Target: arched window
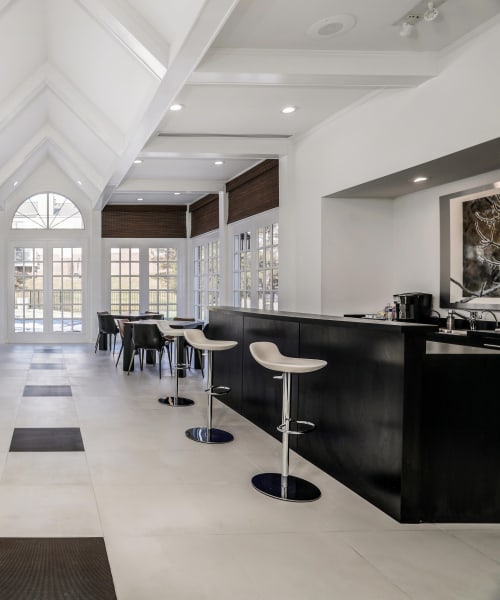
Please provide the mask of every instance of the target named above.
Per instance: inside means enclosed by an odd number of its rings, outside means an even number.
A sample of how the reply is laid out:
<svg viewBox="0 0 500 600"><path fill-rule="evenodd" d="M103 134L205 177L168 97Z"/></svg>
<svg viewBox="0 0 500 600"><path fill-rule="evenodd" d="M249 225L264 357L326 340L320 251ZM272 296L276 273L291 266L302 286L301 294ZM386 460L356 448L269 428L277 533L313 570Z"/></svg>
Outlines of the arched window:
<svg viewBox="0 0 500 600"><path fill-rule="evenodd" d="M22 203L17 210L12 221L12 229L84 229L84 225L82 216L79 210L71 200L59 194L50 192L46 192L33 195Z"/></svg>

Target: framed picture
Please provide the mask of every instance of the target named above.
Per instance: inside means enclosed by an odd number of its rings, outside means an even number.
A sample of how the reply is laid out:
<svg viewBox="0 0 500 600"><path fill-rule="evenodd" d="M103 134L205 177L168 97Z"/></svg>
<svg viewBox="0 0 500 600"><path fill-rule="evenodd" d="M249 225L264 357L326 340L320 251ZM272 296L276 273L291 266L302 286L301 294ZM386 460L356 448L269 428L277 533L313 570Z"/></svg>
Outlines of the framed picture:
<svg viewBox="0 0 500 600"><path fill-rule="evenodd" d="M441 240L440 265L441 269L440 284L440 306L447 308L483 309L500 310L500 181L488 185L440 197L440 226Z"/></svg>

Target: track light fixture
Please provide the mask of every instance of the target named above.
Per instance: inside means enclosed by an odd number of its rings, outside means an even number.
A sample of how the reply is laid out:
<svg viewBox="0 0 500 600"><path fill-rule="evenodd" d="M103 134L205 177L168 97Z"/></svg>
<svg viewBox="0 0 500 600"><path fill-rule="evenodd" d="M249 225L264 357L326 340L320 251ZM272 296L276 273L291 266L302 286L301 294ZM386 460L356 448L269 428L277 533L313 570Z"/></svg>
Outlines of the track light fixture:
<svg viewBox="0 0 500 600"><path fill-rule="evenodd" d="M434 2L430 1L432 2L428 2L427 6L427 10L425 11L423 16L425 21L429 21L427 22L433 21L438 17L439 13L438 9L434 7Z"/></svg>

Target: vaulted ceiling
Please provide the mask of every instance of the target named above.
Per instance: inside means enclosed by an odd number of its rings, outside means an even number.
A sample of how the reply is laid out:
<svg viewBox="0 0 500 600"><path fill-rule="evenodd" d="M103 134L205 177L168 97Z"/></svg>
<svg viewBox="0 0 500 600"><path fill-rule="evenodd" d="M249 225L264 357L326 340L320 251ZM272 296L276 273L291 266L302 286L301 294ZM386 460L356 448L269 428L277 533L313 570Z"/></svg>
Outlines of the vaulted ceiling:
<svg viewBox="0 0 500 600"><path fill-rule="evenodd" d="M208 193L218 192L229 180L264 159L285 155L292 140L334 115L389 89L414 87L438 75L450 53L499 19L500 0L436 0L439 16L430 23L422 17L429 3L412 0L101 0L0 0L0 205L47 158L55 162L63 172L83 190L96 210L109 203L135 203L140 196L145 203L190 203ZM402 38L399 31L404 20L416 23L411 35ZM298 107L295 113L283 116L280 111L286 104ZM175 112L168 110L173 103L183 104L183 110Z"/></svg>

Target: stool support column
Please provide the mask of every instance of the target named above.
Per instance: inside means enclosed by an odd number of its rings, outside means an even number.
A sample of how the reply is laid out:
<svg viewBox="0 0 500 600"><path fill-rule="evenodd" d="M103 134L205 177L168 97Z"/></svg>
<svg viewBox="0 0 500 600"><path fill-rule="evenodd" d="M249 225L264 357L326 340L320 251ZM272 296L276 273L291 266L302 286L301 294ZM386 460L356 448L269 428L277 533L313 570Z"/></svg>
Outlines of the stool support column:
<svg viewBox="0 0 500 600"><path fill-rule="evenodd" d="M291 431L290 426L292 422L290 416L291 392L291 372L284 372L276 379L282 379L282 423L277 428L282 434L282 468L281 473L264 473L256 475L252 478L252 485L260 492L271 497L287 501L304 502L316 500L322 495L318 487L308 481L289 474L289 433L301 434L311 430L312 423L301 421L294 422L295 426L304 424L307 428L302 431L298 430Z"/></svg>
<svg viewBox="0 0 500 600"><path fill-rule="evenodd" d="M227 387L221 386L214 386L213 381L213 356L214 352L211 350L207 350L207 398L207 427L194 427L187 430L184 434L190 439L201 443L216 444L231 442L234 439L232 434L226 431L212 427L213 396L226 394L231 390Z"/></svg>

